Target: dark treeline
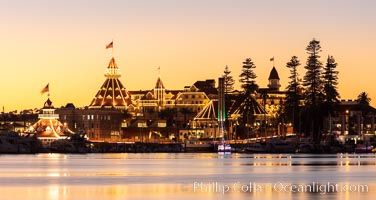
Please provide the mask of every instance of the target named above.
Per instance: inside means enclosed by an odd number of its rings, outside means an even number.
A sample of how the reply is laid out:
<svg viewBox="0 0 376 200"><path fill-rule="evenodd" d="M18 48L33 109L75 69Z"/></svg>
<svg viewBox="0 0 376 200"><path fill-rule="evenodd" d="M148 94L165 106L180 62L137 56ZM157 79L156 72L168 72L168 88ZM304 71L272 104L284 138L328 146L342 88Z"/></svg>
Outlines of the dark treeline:
<svg viewBox="0 0 376 200"><path fill-rule="evenodd" d="M325 64L321 60L321 49L320 40L312 39L308 44L305 50L308 55L307 59L304 65L305 73L301 79L298 73L298 68L303 65L297 56L292 56L290 60L286 63L286 67L290 70L289 80L286 89L286 98L277 113L277 121L292 124L293 132L302 135L310 137L315 141L319 142L323 133L331 132L331 130L324 130L324 120L329 119L336 114L336 108L340 102L340 95L337 88L339 71L337 69L337 64L333 55L328 55ZM241 121L245 124L253 123L254 117L251 112L252 108L252 94L257 94L259 87L255 80L257 76L254 71L256 67L251 58L246 58L242 66L242 70L239 76L239 81L243 90L244 100L246 106ZM234 90L233 86L234 82L230 69L226 66L224 72L226 94ZM358 101L369 104L370 100L367 93L363 92L358 96Z"/></svg>

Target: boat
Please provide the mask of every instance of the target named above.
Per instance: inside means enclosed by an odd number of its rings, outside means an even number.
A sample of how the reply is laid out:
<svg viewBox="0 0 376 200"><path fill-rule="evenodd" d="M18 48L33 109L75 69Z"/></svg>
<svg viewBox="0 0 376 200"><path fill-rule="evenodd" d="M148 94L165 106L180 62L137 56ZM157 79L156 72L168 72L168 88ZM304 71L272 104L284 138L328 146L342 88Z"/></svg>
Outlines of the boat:
<svg viewBox="0 0 376 200"><path fill-rule="evenodd" d="M188 152L213 152L214 148L214 145L212 140L208 140L192 139L188 139L190 140L186 140L184 146L185 144L185 151Z"/></svg>
<svg viewBox="0 0 376 200"><path fill-rule="evenodd" d="M232 153L231 152L231 146L230 144L222 143L218 145L218 152Z"/></svg>
<svg viewBox="0 0 376 200"><path fill-rule="evenodd" d="M222 133L222 138L220 142L217 147L217 151L220 152L231 153L232 149L231 145L228 143L226 143L226 141L224 137L225 133L224 135L223 125L222 127L221 125L220 130Z"/></svg>

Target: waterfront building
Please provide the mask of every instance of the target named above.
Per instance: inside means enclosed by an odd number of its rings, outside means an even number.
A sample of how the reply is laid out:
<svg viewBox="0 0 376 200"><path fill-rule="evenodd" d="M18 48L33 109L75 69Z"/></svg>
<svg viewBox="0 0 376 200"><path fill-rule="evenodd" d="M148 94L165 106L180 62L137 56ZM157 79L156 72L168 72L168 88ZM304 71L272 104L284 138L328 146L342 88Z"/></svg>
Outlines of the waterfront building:
<svg viewBox="0 0 376 200"><path fill-rule="evenodd" d="M264 137L274 135L286 134L285 130L290 131L288 124L280 124L277 120L278 114L286 97L286 92L280 90L280 79L276 68L273 66L269 76L269 83L267 88L259 88L258 92L248 97L248 103L246 103L246 97L241 92L237 91L230 92L226 96L226 108L227 120L225 124L226 127L224 133L226 139L237 139L255 137ZM214 82L210 80L205 81L199 81L194 84L195 87L202 88L211 99L209 103L189 122L190 124L189 129L181 130L180 133L180 138L190 139L211 138L218 138L223 136L221 134L218 130L218 116L217 118L218 102L217 89L212 86ZM246 116L246 112L247 112L249 112L248 120Z"/></svg>
<svg viewBox="0 0 376 200"><path fill-rule="evenodd" d="M129 116L127 112L128 106L132 104L131 98L129 93L123 84L120 80L121 74L119 68L116 63L115 58L111 58L104 75L106 79L88 106L81 108L76 108L72 103L68 103L66 106L59 109L57 111L60 115L61 120L65 123L72 125L74 131L78 133L86 133L86 134L90 141L121 140L121 130L122 126L125 126L125 121Z"/></svg>
<svg viewBox="0 0 376 200"><path fill-rule="evenodd" d="M186 110L192 117L196 113L202 110L202 109L210 100L206 93L193 85L189 87L188 86L181 90L170 90L166 89L160 76L158 76L155 86L152 90L138 91L129 91L131 98L132 103L129 107L128 111L135 116L145 116L152 119L158 118L158 112L168 109L176 109L178 112Z"/></svg>
<svg viewBox="0 0 376 200"><path fill-rule="evenodd" d="M188 134L186 138L219 138L224 137L231 140L245 138L262 136L258 135L260 130L260 124L263 119L263 117L266 113L262 106L257 102L254 96L250 96L248 106L246 103L244 95L237 93L234 94L228 94L226 98L225 106L226 114L227 115L225 125L224 132L219 132L218 115L218 99L214 99L209 102L202 111L197 114L191 122L190 130L185 134ZM249 114L249 118L247 119L246 115L247 111ZM252 128L252 133L249 132ZM249 106L249 109L245 108Z"/></svg>
<svg viewBox="0 0 376 200"><path fill-rule="evenodd" d="M168 90L159 75L153 89L140 91L128 91L120 80L120 71L113 57L107 67L105 74L106 79L94 97L89 106L82 108L75 108L73 104L68 104L56 111L60 114L62 122L72 125L74 131L81 133L86 133L89 140L113 140L117 141L122 140L146 141L156 136L160 136L164 138L173 138L177 133L178 128L187 127L190 119L193 119L194 115L201 110L210 100L206 93L194 85L186 87L182 90ZM208 90L211 85L213 90L215 82L211 81L203 81L204 85L198 81L197 85Z"/></svg>
<svg viewBox="0 0 376 200"><path fill-rule="evenodd" d="M190 126L190 122L198 112L200 112L210 101L210 100L206 93L195 86L195 83L191 86L187 86L182 90L170 90L166 89L164 83L159 75L154 88L150 90L138 91L129 91L132 102L128 107L128 113L132 114L132 120L128 121L129 127L123 127L123 137L129 139L129 140L142 141L153 139L154 136L160 136L160 139L166 138L169 139L179 140L182 138L177 138L178 130L186 128Z"/></svg>
<svg viewBox="0 0 376 200"><path fill-rule="evenodd" d="M121 127L124 126L124 122L128 117L127 113L123 110L112 108L91 108L87 107L81 108L76 108L73 104L69 103L65 107L59 108L56 112L60 114L60 118L62 122L71 126L74 131L81 134L86 133L88 139L92 141L121 140Z"/></svg>
<svg viewBox="0 0 376 200"><path fill-rule="evenodd" d="M376 109L368 104L363 104L356 100L342 100L339 104L336 109L336 115L330 118L326 118L325 122L325 129L329 131L330 134L337 136L342 143L351 142L355 143L359 140L375 142L375 121Z"/></svg>
<svg viewBox="0 0 376 200"><path fill-rule="evenodd" d="M33 135L39 139L45 147L49 147L52 142L56 140L62 139L66 139L71 135L74 133L70 130L67 124L68 123L62 123L59 119L59 115L55 113L55 109L52 104L52 101L48 98L44 105L42 109L42 114L41 112L38 116L39 120L28 128L27 133Z"/></svg>
<svg viewBox="0 0 376 200"><path fill-rule="evenodd" d="M281 108L285 101L287 92L285 90L281 90L280 78L277 70L275 66L273 66L270 72L268 79L268 84L266 88L259 88L258 92L256 95L256 99L258 103L262 106L266 113L262 118L263 118L260 122L260 127L261 135L267 136L276 135L286 135L286 133L291 133L292 129L292 124L288 124L282 121L282 122L277 120L279 116L279 112Z"/></svg>
<svg viewBox="0 0 376 200"><path fill-rule="evenodd" d="M281 86L279 82L280 80L278 73L275 67L273 66L268 79L269 83L266 88L259 88L258 92L256 96L257 101L263 106L267 114L268 119L269 118L275 118L282 105L283 104L286 97L286 91L281 91L280 88Z"/></svg>

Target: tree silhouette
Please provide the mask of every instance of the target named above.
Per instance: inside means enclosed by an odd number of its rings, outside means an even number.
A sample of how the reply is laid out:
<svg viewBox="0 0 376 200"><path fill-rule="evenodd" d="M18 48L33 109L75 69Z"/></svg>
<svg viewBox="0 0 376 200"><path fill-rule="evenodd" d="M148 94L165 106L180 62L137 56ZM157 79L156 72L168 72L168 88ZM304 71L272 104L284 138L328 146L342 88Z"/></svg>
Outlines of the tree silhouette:
<svg viewBox="0 0 376 200"><path fill-rule="evenodd" d="M326 65L324 68L324 72L323 76L324 82L324 90L325 102L329 104L331 104L338 103L340 100L340 96L337 90L338 80L338 71L336 71L337 64L333 56L328 56Z"/></svg>
<svg viewBox="0 0 376 200"><path fill-rule="evenodd" d="M328 128L330 133L332 130L332 117L331 117L334 113L335 106L339 104L340 100L340 96L337 90L338 80L338 71L336 71L337 64L335 61L334 57L328 55L327 62L324 68L323 78L324 82L324 99L323 112L327 117L328 115L329 122L329 126Z"/></svg>
<svg viewBox="0 0 376 200"><path fill-rule="evenodd" d="M290 69L290 74L289 78L290 80L288 85L286 88L287 91L285 104L283 110L285 116L287 120L293 123L293 131L297 130L299 124L298 121L299 120L298 115L299 111L298 108L300 99L301 101L302 95L300 94L301 88L301 86L298 77L297 67L300 65L300 62L296 56L292 56L291 61L287 62L286 67Z"/></svg>
<svg viewBox="0 0 376 200"><path fill-rule="evenodd" d="M256 84L255 80L257 77L254 71L252 70L256 68L256 67L251 59L252 58L246 58L244 62L243 61L242 72L239 77L240 77L240 80L241 86L244 90L247 95L249 95L253 93L258 89L258 85Z"/></svg>
<svg viewBox="0 0 376 200"><path fill-rule="evenodd" d="M321 139L323 116L322 110L323 110L322 104L324 98L323 91L322 68L322 63L319 61L321 49L320 42L315 39L311 40L306 48L306 50L309 56L308 57L305 68L307 70L305 75L303 79L303 85L305 89L304 95L305 105L300 114L302 122L302 127L304 132L310 136L316 143L319 143Z"/></svg>
<svg viewBox="0 0 376 200"><path fill-rule="evenodd" d="M358 95L357 99L358 103L359 103L362 110L361 114L363 119L367 118L366 117L368 108L370 104L371 100L371 99L367 93L366 92L362 92ZM364 130L367 125L365 124L367 124L366 120L364 120L363 123L364 123L363 126L363 132Z"/></svg>
<svg viewBox="0 0 376 200"><path fill-rule="evenodd" d="M246 58L243 64L242 68L242 72L239 77L240 77L241 86L244 90L244 109L242 115L243 128L244 127L246 127L247 135L249 138L250 134L250 125L252 124L254 117L253 113L251 112L253 108L252 99L253 101L251 94L255 93L258 89L258 85L256 84L255 79L257 77L253 69L256 68L256 67L251 59L252 58Z"/></svg>
<svg viewBox="0 0 376 200"><path fill-rule="evenodd" d="M358 104L365 105L369 105L371 100L371 99L366 92L361 92L358 96L357 101L360 103Z"/></svg>
<svg viewBox="0 0 376 200"><path fill-rule="evenodd" d="M319 60L320 57L319 54L321 51L320 41L313 39L306 48L306 50L309 55L308 59L307 60L306 65L304 68L307 70L303 80L303 84L305 87L305 101L307 105L317 105L322 102L323 98L323 82L321 78L322 70L322 64Z"/></svg>
<svg viewBox="0 0 376 200"><path fill-rule="evenodd" d="M231 74L231 71L230 71L228 66L227 65L225 66L224 75L222 77L224 78L225 94L227 94L232 91L233 91L234 87L233 86L235 82L233 78L230 74Z"/></svg>

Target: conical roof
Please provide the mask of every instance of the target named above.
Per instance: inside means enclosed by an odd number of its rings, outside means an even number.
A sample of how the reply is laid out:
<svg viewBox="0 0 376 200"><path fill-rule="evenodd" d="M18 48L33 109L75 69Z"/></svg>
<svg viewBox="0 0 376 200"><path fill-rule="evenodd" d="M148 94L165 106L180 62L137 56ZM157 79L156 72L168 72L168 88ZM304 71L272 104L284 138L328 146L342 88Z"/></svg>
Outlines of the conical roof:
<svg viewBox="0 0 376 200"><path fill-rule="evenodd" d="M160 77L158 77L155 87L156 88L158 88L165 89L165 88L162 81Z"/></svg>
<svg viewBox="0 0 376 200"><path fill-rule="evenodd" d="M52 105L52 101L48 98L46 102L44 104L43 109L53 109L54 107Z"/></svg>
<svg viewBox="0 0 376 200"><path fill-rule="evenodd" d="M131 102L128 92L124 86L119 79L121 75L118 71L118 68L114 58L113 57L110 61L105 74L106 80L99 89L92 101L89 107L94 108L98 108L113 107L117 108L126 109Z"/></svg>
<svg viewBox="0 0 376 200"><path fill-rule="evenodd" d="M115 61L114 57L112 57L107 68L110 69L118 69L117 65Z"/></svg>
<svg viewBox="0 0 376 200"><path fill-rule="evenodd" d="M67 137L74 133L68 128L67 124L63 124L57 119L38 119L40 120L28 128L28 132L34 133L36 137L40 138L41 137L58 138L56 139Z"/></svg>
<svg viewBox="0 0 376 200"><path fill-rule="evenodd" d="M271 71L269 76L269 80L273 79L277 79L280 80L278 73L275 67L273 66L272 70Z"/></svg>

